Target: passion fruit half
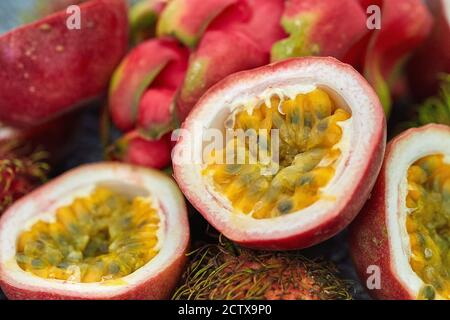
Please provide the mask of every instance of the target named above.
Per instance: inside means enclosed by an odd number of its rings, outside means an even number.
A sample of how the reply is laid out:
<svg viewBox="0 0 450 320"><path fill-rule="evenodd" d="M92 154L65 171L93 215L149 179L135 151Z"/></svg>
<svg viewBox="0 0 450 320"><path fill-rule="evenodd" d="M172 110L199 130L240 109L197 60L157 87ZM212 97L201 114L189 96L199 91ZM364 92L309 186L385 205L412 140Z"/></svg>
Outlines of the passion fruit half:
<svg viewBox="0 0 450 320"><path fill-rule="evenodd" d="M374 188L371 199L367 203L362 212L351 226L350 241L352 253L357 270L372 295L377 298L386 299L450 299L450 277L449 273L450 257L450 128L442 125L432 124L423 127L408 130L391 141L387 149L382 170ZM374 277L378 277L379 286L375 286L376 282Z"/></svg>
<svg viewBox="0 0 450 320"><path fill-rule="evenodd" d="M230 76L209 90L198 103L184 123L173 156L175 177L185 195L212 225L230 239L245 246L268 249L293 249L307 247L327 239L342 230L355 217L367 198L381 166L385 145L385 118L378 98L365 80L350 66L331 58L299 58L276 63ZM211 147L211 139L220 142ZM240 139L242 131L245 139Z"/></svg>
<svg viewBox="0 0 450 320"><path fill-rule="evenodd" d="M0 220L0 286L9 299L164 299L169 297L183 271L189 239L189 231L186 209L182 195L172 180L161 173L147 169L116 163L99 163L85 166L72 170L24 197L7 210Z"/></svg>

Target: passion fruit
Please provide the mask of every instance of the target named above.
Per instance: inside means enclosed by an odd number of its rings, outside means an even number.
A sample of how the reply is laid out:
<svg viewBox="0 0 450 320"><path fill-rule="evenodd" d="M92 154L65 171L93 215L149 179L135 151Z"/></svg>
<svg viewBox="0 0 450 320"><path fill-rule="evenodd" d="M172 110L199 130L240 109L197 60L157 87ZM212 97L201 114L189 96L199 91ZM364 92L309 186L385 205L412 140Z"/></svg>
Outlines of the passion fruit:
<svg viewBox="0 0 450 320"><path fill-rule="evenodd" d="M244 246L269 249L293 249L307 247L327 239L342 230L355 217L367 198L381 166L385 145L385 118L378 98L365 80L353 68L334 59L317 57L292 59L232 75L215 86L204 95L184 123L173 154L174 174L184 194L212 225L230 239ZM207 144L212 135L217 145ZM240 139L243 131L245 140Z"/></svg>
<svg viewBox="0 0 450 320"><path fill-rule="evenodd" d="M450 210L450 163L449 159L450 141L450 127L436 124L431 124L426 126L406 131L391 141L387 149L383 166L370 199L350 229L350 245L356 268L362 280L367 285L370 292L374 297L384 299L450 299L450 276L448 271L450 264ZM378 277L379 286L375 286L376 282L374 277Z"/></svg>
<svg viewBox="0 0 450 320"><path fill-rule="evenodd" d="M8 209L0 220L0 286L9 299L160 299L169 297L183 271L189 239L189 230L185 204L181 194L173 181L161 173L148 169L117 163L99 163L78 168L59 177L21 199Z"/></svg>

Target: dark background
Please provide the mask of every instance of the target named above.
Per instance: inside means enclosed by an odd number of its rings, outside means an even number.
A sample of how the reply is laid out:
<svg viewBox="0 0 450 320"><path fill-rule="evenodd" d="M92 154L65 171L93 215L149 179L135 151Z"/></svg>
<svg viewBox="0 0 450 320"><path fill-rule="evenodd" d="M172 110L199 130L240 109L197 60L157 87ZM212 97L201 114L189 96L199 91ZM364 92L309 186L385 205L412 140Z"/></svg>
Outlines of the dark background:
<svg viewBox="0 0 450 320"><path fill-rule="evenodd" d="M99 127L98 129L100 108L94 105L82 110L81 119L74 135L67 142L70 146L68 155L59 167L55 168L56 174L60 173L84 163L101 161L103 156L103 150L100 142ZM369 299L368 295L364 291L355 273L348 250L346 234L345 231L335 237L317 246L303 251L304 254L313 258L318 257L322 257L333 262L341 272L341 277L352 280L354 284L354 299ZM48 0L0 0L0 35L23 23L23 19L30 10L39 1L50 1ZM193 212L192 215L191 227L194 231L192 235L193 241L203 238L205 231L205 223L198 212ZM5 299L4 295L0 292L0 299Z"/></svg>

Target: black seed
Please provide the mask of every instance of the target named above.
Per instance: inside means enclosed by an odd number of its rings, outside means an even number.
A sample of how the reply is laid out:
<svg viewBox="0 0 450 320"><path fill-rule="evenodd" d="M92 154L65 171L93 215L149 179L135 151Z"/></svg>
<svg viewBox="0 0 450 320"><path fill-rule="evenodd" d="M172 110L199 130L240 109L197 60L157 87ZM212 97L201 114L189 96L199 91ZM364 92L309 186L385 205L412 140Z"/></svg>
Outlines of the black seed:
<svg viewBox="0 0 450 320"><path fill-rule="evenodd" d="M109 271L109 273L114 274L118 273L120 270L120 266L115 262L111 262L113 263L110 263L108 267Z"/></svg>
<svg viewBox="0 0 450 320"><path fill-rule="evenodd" d="M237 164L228 164L226 167L226 171L229 175L230 174L234 175L239 173L242 167L241 165Z"/></svg>
<svg viewBox="0 0 450 320"><path fill-rule="evenodd" d="M292 113L291 122L294 124L298 124L300 121L300 116L298 112L296 111L294 111L293 115Z"/></svg>
<svg viewBox="0 0 450 320"><path fill-rule="evenodd" d="M433 286L429 285L424 285L421 289L419 294L419 298L425 300L433 300L435 297L435 290Z"/></svg>
<svg viewBox="0 0 450 320"><path fill-rule="evenodd" d="M304 175L299 179L297 184L301 186L303 186L307 184L309 184L313 182L313 177L310 175Z"/></svg>
<svg viewBox="0 0 450 320"><path fill-rule="evenodd" d="M313 123L312 115L309 113L305 113L304 124L307 127L312 127L312 121Z"/></svg>
<svg viewBox="0 0 450 320"><path fill-rule="evenodd" d="M328 121L320 121L317 125L317 129L321 132L325 131L326 129L327 131L328 125Z"/></svg>
<svg viewBox="0 0 450 320"><path fill-rule="evenodd" d="M288 200L284 200L280 202L279 203L277 206L278 211L282 214L286 214L290 212L292 210L293 206L292 201Z"/></svg>
<svg viewBox="0 0 450 320"><path fill-rule="evenodd" d="M41 269L45 267L45 266L44 262L40 259L33 259L31 263L32 267L37 269Z"/></svg>

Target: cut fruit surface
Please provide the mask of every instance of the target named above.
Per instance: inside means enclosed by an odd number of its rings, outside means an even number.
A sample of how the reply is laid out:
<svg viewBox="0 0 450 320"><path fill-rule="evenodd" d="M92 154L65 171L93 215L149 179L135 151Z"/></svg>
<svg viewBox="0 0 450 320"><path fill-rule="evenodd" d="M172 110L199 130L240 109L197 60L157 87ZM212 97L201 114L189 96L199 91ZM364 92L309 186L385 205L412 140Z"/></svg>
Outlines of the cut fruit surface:
<svg viewBox="0 0 450 320"><path fill-rule="evenodd" d="M385 120L378 100L363 78L350 67L331 58L302 58L281 62L230 76L210 89L197 104L185 122L181 131L181 138L175 148L173 161L175 177L186 196L214 227L234 241L246 246L271 249L292 249L310 246L334 235L351 221L367 197L380 167L385 144ZM216 143L211 144L211 133Z"/></svg>
<svg viewBox="0 0 450 320"><path fill-rule="evenodd" d="M215 188L229 200L237 211L251 215L257 219L275 217L300 210L311 205L319 199L320 195L319 189L326 186L333 176L340 156L340 150L334 147L342 138L342 127L338 123L350 119L350 114L341 108L337 108L327 93L321 89L316 89L305 94L299 94L292 99L271 98L269 106L264 104L252 110L243 110L237 109L225 123L234 123L233 129L254 130L259 147L263 142L266 146L271 144L260 130L279 130L280 137L279 146L280 155L278 172L273 175L263 175L264 165L260 163L250 164L251 160L256 160L257 155L252 152L251 141L247 141L241 146L237 136L228 142L224 150L213 150L212 161L204 170L204 175L211 177ZM237 159L231 164L226 164L226 156L232 152L235 146L243 148L246 155L245 163L237 164ZM219 154L219 159L215 158Z"/></svg>
<svg viewBox="0 0 450 320"><path fill-rule="evenodd" d="M382 287L369 291L375 297L385 299L450 299L450 277L448 273L450 260L449 247L450 171L449 151L450 147L450 128L442 125L432 124L423 127L408 130L391 141L388 147L383 167L374 189L372 196L352 226L350 241L352 253L356 267L362 279L368 278L367 268L372 265L379 266Z"/></svg>
<svg viewBox="0 0 450 320"><path fill-rule="evenodd" d="M170 178L151 170L118 163L105 163L84 166L61 176L20 200L6 212L0 221L0 286L9 299L168 299L183 270L189 238L189 231L186 212L182 195Z"/></svg>
<svg viewBox="0 0 450 320"><path fill-rule="evenodd" d="M450 164L445 163L443 154L427 156L415 162L408 170L408 194L405 202L409 212L406 218L406 226L410 240L411 254L410 263L413 269L424 282L431 284L443 297L450 298L450 276L448 272L450 264Z"/></svg>
<svg viewBox="0 0 450 320"><path fill-rule="evenodd" d="M21 268L43 278L50 278L80 282L95 282L123 277L137 270L153 258L158 252L158 232L161 220L157 209L154 208L150 200L140 197L128 199L120 194L103 187L98 187L91 195L81 198L76 198L70 205L61 207L56 212L56 221L50 222L38 221L28 231L24 231L18 238L16 260Z"/></svg>

